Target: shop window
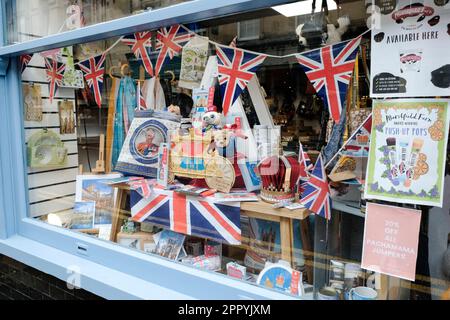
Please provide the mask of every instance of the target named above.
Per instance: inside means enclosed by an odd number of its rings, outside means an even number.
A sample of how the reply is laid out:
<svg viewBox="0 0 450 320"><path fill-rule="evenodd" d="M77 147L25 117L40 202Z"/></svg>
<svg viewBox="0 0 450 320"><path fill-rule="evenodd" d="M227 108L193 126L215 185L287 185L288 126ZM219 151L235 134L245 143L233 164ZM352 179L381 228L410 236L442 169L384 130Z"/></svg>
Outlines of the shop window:
<svg viewBox="0 0 450 320"><path fill-rule="evenodd" d="M140 0L136 1L120 0L76 0L72 1L38 0L22 1L8 0L6 3L6 8L8 43L13 44L41 38L50 35L56 34L86 26L108 21L128 16L171 6L192 0Z"/></svg>
<svg viewBox="0 0 450 320"><path fill-rule="evenodd" d="M52 225L197 268L199 274L209 271L301 298L336 299L389 299L435 297L449 288L444 279L437 286L429 276L443 277L435 270L427 274L426 267L417 269L417 275L423 282L421 289L413 288L412 282L361 268L366 202L362 194L368 159L369 130L367 126L372 110L369 63L371 46L364 1L343 2L338 9L298 18L288 17L271 9L242 13L230 24L230 17L132 34L21 57L25 138L28 169L29 217ZM319 85L307 75L311 52L333 46L333 52L340 52L344 40L347 52L356 52L345 63L350 66L333 93L340 103L341 111L331 108ZM92 23L113 19L151 6L164 7L176 3L169 1L132 1L118 14L103 6L103 15ZM305 201L313 192L307 178L314 174L317 185L328 186L328 175L333 206L318 208ZM30 39L20 18L11 41L25 41ZM236 81L226 69L239 63L241 80ZM83 0L85 18L97 16L92 3L90 8ZM60 31L38 24L43 36ZM422 225L415 225L422 235L427 231L425 209ZM355 143L348 150L340 148L347 139ZM443 127L433 127L433 134L440 135ZM429 257L418 257L427 263Z"/></svg>

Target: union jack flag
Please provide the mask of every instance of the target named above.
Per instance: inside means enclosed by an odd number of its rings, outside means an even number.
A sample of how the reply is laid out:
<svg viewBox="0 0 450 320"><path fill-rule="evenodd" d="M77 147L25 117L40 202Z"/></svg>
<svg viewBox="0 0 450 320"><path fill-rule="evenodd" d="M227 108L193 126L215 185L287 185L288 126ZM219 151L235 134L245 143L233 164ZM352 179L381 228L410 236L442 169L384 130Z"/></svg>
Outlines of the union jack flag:
<svg viewBox="0 0 450 320"><path fill-rule="evenodd" d="M297 59L310 81L313 85L317 93L323 100L335 122L339 123L341 114L346 97L348 86L351 79L354 67L355 61L359 48L361 37L357 38L321 48L297 55Z"/></svg>
<svg viewBox="0 0 450 320"><path fill-rule="evenodd" d="M241 240L240 217L240 207L239 203L231 202L224 204L218 204L213 201L211 197L197 197L181 194L168 190L164 190L155 186L153 192L147 200L137 192L132 190L131 193L131 213L134 221L141 222L147 222L160 225L176 232L185 234L214 239L231 244L240 244Z"/></svg>
<svg viewBox="0 0 450 320"><path fill-rule="evenodd" d="M218 60L218 74L219 82L223 99L223 114L226 115L233 104L238 98L242 92L247 86L249 81L252 79L260 65L263 63L267 56L260 54L255 54L239 49L217 45L216 48Z"/></svg>
<svg viewBox="0 0 450 320"><path fill-rule="evenodd" d="M79 63L79 66L83 73L88 86L90 87L94 94L95 100L98 106L101 108L102 97L101 93L103 84L104 72L105 72L104 65L106 54L102 54L97 56L90 58Z"/></svg>
<svg viewBox="0 0 450 320"><path fill-rule="evenodd" d="M188 42L192 35L189 33L179 25L175 25L168 28L162 28L157 32L156 47L156 51L159 51L155 67L155 76L158 76L166 59L169 58L172 60L174 56L180 53L184 45Z"/></svg>
<svg viewBox="0 0 450 320"><path fill-rule="evenodd" d="M301 202L311 211L329 220L331 219L331 200L330 191L321 155L319 155L315 166L311 174L309 179L303 184L301 186L303 190L301 198Z"/></svg>
<svg viewBox="0 0 450 320"><path fill-rule="evenodd" d="M152 183L152 181L145 179L141 177L131 177L128 183L131 188L139 193L143 198L148 199L150 196L153 190Z"/></svg>
<svg viewBox="0 0 450 320"><path fill-rule="evenodd" d="M21 69L21 73L23 73L26 68L31 60L33 56L33 54L28 54L20 56Z"/></svg>
<svg viewBox="0 0 450 320"><path fill-rule="evenodd" d="M45 58L46 72L47 80L49 83L49 98L50 102L52 102L54 97L57 86L61 86L63 78L63 73L65 69L65 64L59 62L53 59L49 58Z"/></svg>
<svg viewBox="0 0 450 320"><path fill-rule="evenodd" d="M153 77L154 75L153 65L150 58L150 54L152 45L151 38L151 31L146 31L144 32L138 32L131 35L124 36L121 41L125 44L131 47L132 52L133 52L137 59L140 59L146 71L149 75Z"/></svg>

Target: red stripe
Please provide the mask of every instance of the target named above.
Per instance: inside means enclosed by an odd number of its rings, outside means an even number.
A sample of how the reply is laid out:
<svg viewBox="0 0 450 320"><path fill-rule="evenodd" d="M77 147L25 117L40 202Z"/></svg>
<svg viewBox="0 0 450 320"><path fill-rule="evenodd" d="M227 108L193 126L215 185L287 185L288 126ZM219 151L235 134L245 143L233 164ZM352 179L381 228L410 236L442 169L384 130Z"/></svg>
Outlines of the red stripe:
<svg viewBox="0 0 450 320"><path fill-rule="evenodd" d="M185 195L179 194L175 192L173 192L173 226L172 230L180 233L187 234L187 215L186 204L187 200Z"/></svg>
<svg viewBox="0 0 450 320"><path fill-rule="evenodd" d="M158 196L150 202L133 217L133 220L138 221L146 214L147 214L149 210L156 206L164 200L166 199L166 196L164 195L160 195Z"/></svg>
<svg viewBox="0 0 450 320"><path fill-rule="evenodd" d="M215 209L207 202L203 201L199 201L199 202L213 217L221 226L229 232L232 237L238 241L241 241L241 234L235 231L229 224L221 215L217 213Z"/></svg>

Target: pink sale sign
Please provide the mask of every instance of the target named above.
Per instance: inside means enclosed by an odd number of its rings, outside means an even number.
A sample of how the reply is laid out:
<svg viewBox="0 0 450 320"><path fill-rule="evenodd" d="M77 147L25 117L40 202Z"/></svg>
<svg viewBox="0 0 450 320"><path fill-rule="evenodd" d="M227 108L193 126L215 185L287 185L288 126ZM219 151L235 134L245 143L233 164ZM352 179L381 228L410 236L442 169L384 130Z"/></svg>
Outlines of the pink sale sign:
<svg viewBox="0 0 450 320"><path fill-rule="evenodd" d="M371 203L367 204L362 257L362 268L373 271L413 281L415 280L415 275L418 245L419 232L421 216L421 211L417 210Z"/></svg>

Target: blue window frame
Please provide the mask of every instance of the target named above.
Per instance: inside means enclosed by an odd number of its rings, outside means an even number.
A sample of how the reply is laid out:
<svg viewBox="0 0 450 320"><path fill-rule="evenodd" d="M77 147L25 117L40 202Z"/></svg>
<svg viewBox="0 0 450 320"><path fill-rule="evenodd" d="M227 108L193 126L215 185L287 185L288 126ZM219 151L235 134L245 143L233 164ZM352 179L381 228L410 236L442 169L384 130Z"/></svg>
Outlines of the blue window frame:
<svg viewBox="0 0 450 320"><path fill-rule="evenodd" d="M45 271L62 278L64 274L42 261L43 257L54 261L71 259L76 264L82 260L119 271L160 288L146 296L152 298L168 298L171 292L179 294L175 297L206 299L285 299L290 297L283 294L229 278L223 275L198 270L160 258L129 250L101 240L91 238L33 220L27 217L28 201L25 154L25 146L20 78L18 57L22 54L38 52L85 42L94 41L178 23L187 23L225 16L291 2L284 0L198 0L171 7L163 8L153 12L148 12L95 25L22 43L0 47L0 182L2 186L0 193L0 252L5 251L9 243L21 244L19 237L33 242L37 244L23 249L14 258L35 261L35 265ZM3 27L0 31L0 43L5 43L4 2L2 0L0 22ZM115 297L106 293L103 286L97 283L96 293L103 294L108 297ZM89 248L83 255L78 254L80 247ZM48 252L38 252L43 248L49 248ZM97 282L91 281L92 286L86 289L91 289Z"/></svg>

